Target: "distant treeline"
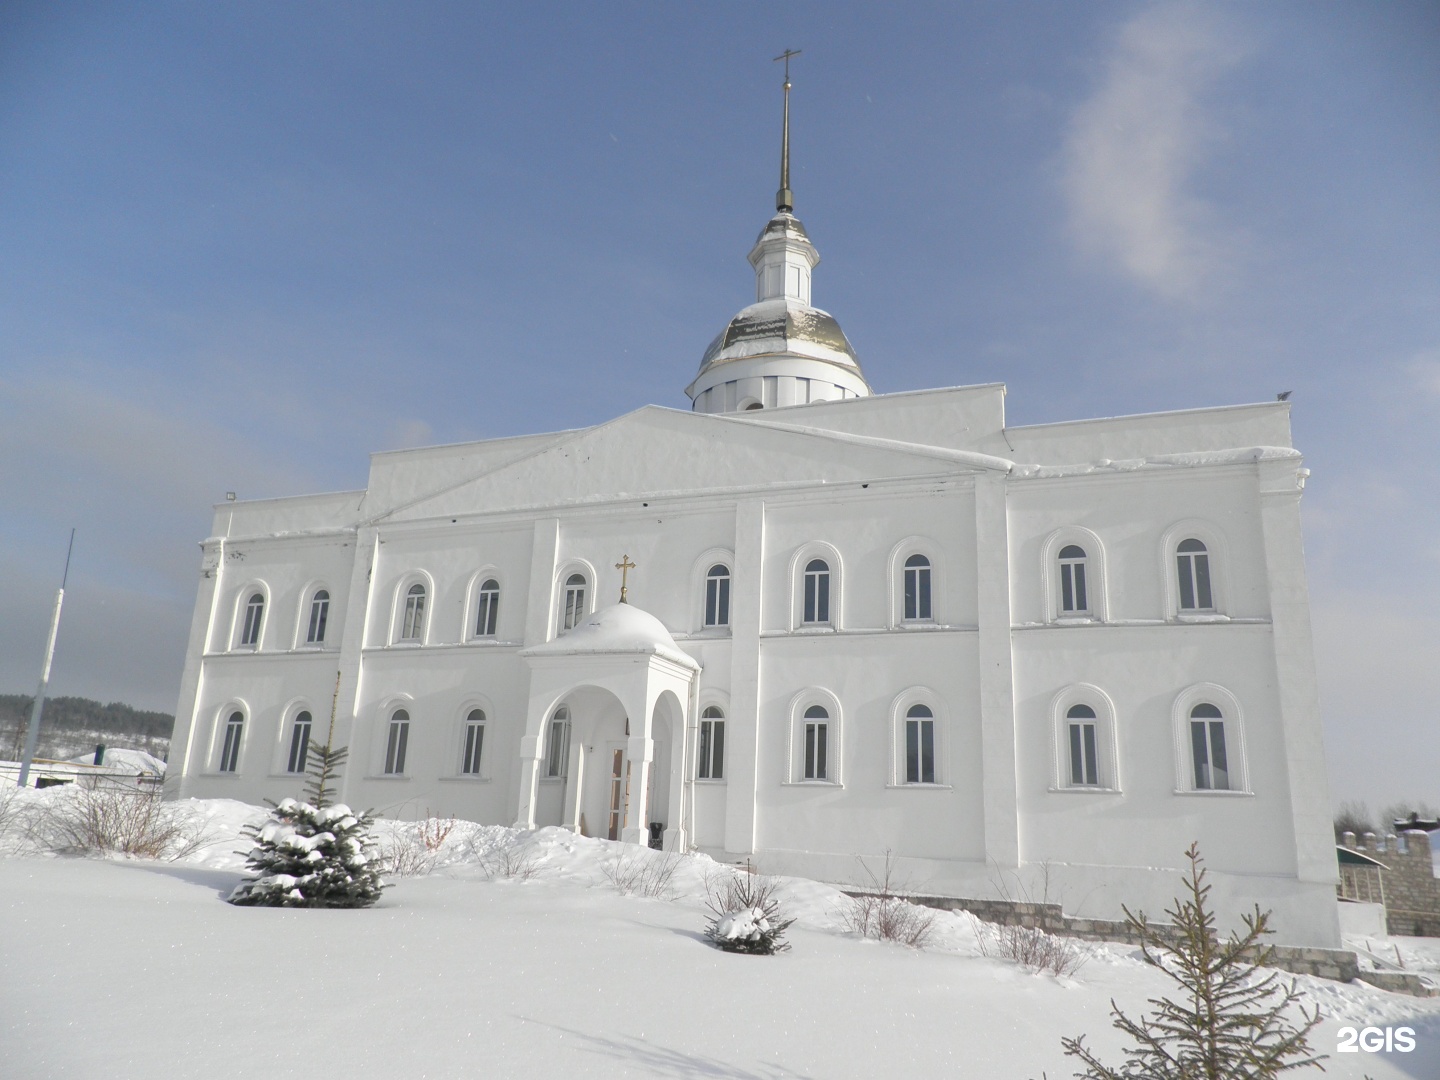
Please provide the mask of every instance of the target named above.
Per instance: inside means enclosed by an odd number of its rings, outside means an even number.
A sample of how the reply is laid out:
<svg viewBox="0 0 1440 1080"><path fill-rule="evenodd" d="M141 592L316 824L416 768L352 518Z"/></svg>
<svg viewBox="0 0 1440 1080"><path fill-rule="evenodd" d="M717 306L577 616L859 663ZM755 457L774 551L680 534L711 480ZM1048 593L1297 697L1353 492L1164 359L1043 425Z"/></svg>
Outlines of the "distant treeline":
<svg viewBox="0 0 1440 1080"><path fill-rule="evenodd" d="M138 710L117 701L107 704L80 697L46 698L42 719L43 728L47 730L83 730L143 739L170 739L174 722L173 715L161 712ZM17 725L22 728L28 724L34 698L30 695L0 695L0 732L13 730Z"/></svg>

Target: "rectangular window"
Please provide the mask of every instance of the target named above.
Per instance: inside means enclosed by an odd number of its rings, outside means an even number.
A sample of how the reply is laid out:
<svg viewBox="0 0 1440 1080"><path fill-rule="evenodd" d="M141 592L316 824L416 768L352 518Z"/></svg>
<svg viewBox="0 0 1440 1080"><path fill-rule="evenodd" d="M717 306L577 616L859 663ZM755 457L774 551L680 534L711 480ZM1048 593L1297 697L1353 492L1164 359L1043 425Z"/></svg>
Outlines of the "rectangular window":
<svg viewBox="0 0 1440 1080"><path fill-rule="evenodd" d="M1191 720L1191 729L1195 790L1230 790L1224 720Z"/></svg>
<svg viewBox="0 0 1440 1080"><path fill-rule="evenodd" d="M729 602L730 580L728 576L714 575L707 579L705 619L705 626L721 627L729 625Z"/></svg>
<svg viewBox="0 0 1440 1080"><path fill-rule="evenodd" d="M584 616L585 598L585 589L583 585L567 586L565 597L565 607L562 626L562 630L572 629L580 623Z"/></svg>
<svg viewBox="0 0 1440 1080"><path fill-rule="evenodd" d="M568 764L569 724L567 720L558 719L551 722L550 729L546 775L552 777L565 776Z"/></svg>
<svg viewBox="0 0 1440 1080"><path fill-rule="evenodd" d="M804 622L808 624L824 624L830 622L829 607L829 571L806 571L804 583Z"/></svg>
<svg viewBox="0 0 1440 1080"><path fill-rule="evenodd" d="M258 643L263 615L263 602L258 596L251 599L247 604L241 639L241 646L258 646Z"/></svg>
<svg viewBox="0 0 1440 1080"><path fill-rule="evenodd" d="M479 776L481 769L481 758L483 746L484 730L484 723L467 723L466 729L461 771L464 775Z"/></svg>
<svg viewBox="0 0 1440 1080"><path fill-rule="evenodd" d="M424 625L425 601L425 595L423 591L416 590L407 596L401 636L402 640L411 641L417 641L421 638Z"/></svg>
<svg viewBox="0 0 1440 1080"><path fill-rule="evenodd" d="M700 725L699 758L697 778L718 780L723 778L724 744L725 721L721 719L704 719Z"/></svg>
<svg viewBox="0 0 1440 1080"><path fill-rule="evenodd" d="M320 644L324 642L328 613L329 601L328 592L322 590L313 598L307 634L307 644Z"/></svg>
<svg viewBox="0 0 1440 1080"><path fill-rule="evenodd" d="M1213 600L1207 553L1199 552L1192 554L1181 554L1177 556L1178 576L1180 595L1180 608L1184 610L1213 611Z"/></svg>
<svg viewBox="0 0 1440 1080"><path fill-rule="evenodd" d="M292 737L288 759L287 770L290 774L305 772L311 729L311 722L306 712L303 718L297 718L292 729Z"/></svg>
<svg viewBox="0 0 1440 1080"><path fill-rule="evenodd" d="M804 727L804 780L824 780L828 779L827 762L827 744L828 724L821 722L807 722Z"/></svg>
<svg viewBox="0 0 1440 1080"><path fill-rule="evenodd" d="M904 573L904 619L909 620L927 621L932 618L931 586L931 572L929 566L907 567Z"/></svg>
<svg viewBox="0 0 1440 1080"><path fill-rule="evenodd" d="M238 757L243 729L243 721L237 713L227 723L219 766L219 772L236 772L238 768Z"/></svg>
<svg viewBox="0 0 1440 1080"><path fill-rule="evenodd" d="M1072 722L1068 725L1070 752L1070 781L1072 786L1099 786L1097 751L1097 725L1092 722Z"/></svg>
<svg viewBox="0 0 1440 1080"><path fill-rule="evenodd" d="M397 720L390 724L384 771L388 776L404 774L408 739L409 721Z"/></svg>
<svg viewBox="0 0 1440 1080"><path fill-rule="evenodd" d="M1089 610L1086 585L1085 566L1083 561L1061 563L1062 612L1085 612Z"/></svg>
<svg viewBox="0 0 1440 1080"><path fill-rule="evenodd" d="M936 783L934 719L906 719L906 782L911 784L922 783Z"/></svg>
<svg viewBox="0 0 1440 1080"><path fill-rule="evenodd" d="M487 637L493 637L496 633L498 617L498 591L482 590L480 595L476 628L476 636Z"/></svg>

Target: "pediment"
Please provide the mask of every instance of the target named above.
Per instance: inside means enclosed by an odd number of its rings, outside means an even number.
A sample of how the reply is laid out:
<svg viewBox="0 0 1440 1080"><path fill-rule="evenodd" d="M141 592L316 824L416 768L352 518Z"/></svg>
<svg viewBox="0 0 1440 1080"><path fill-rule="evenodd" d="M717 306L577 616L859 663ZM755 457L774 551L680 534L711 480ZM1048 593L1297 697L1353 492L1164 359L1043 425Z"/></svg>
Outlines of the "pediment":
<svg viewBox="0 0 1440 1080"><path fill-rule="evenodd" d="M578 431L514 462L414 498L378 519L393 521L606 502L655 496L864 481L984 469L996 460L940 449L817 430L767 424L648 406L602 425Z"/></svg>

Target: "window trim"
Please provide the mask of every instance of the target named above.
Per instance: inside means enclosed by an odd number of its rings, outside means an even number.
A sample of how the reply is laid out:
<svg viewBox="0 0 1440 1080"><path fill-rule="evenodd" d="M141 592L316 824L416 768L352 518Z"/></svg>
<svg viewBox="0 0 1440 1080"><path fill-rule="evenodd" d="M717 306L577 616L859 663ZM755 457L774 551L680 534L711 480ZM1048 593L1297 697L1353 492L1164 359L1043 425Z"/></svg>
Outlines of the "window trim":
<svg viewBox="0 0 1440 1080"><path fill-rule="evenodd" d="M286 718L281 727L282 740L281 745L281 774L288 777L303 775L308 771L308 747L314 743L315 735L314 711L307 703L301 702L291 705L286 711ZM309 731L306 738L306 752L301 756L299 769L291 769L295 746L295 735L301 715L308 717Z"/></svg>
<svg viewBox="0 0 1440 1080"><path fill-rule="evenodd" d="M1098 534L1083 526L1067 525L1056 529L1047 536L1041 548L1041 579L1044 585L1044 621L1051 625L1102 624L1110 621L1107 549ZM1085 551L1085 573L1088 610L1081 612L1067 612L1062 609L1063 593L1059 552L1072 543Z"/></svg>
<svg viewBox="0 0 1440 1080"><path fill-rule="evenodd" d="M335 647L333 634L336 628L335 616L337 607L336 591L324 580L316 580L308 583L301 592L297 621L294 648L298 650L322 650ZM321 591L327 594L327 605L324 635L319 641L309 642L309 628L316 598Z"/></svg>
<svg viewBox="0 0 1440 1080"><path fill-rule="evenodd" d="M405 574L399 581L394 592L389 639L389 645L405 648L422 647L430 643L437 598L437 592L433 578L425 571L417 570ZM419 636L415 638L402 638L410 589L418 584L425 589L425 607Z"/></svg>
<svg viewBox="0 0 1440 1080"><path fill-rule="evenodd" d="M1177 695L1172 705L1172 732L1174 747L1174 794L1206 797L1225 797L1254 795L1250 781L1243 709L1236 695L1219 684L1206 682L1189 686ZM1230 785L1227 789L1202 789L1194 786L1194 768L1190 740L1190 715L1192 708L1202 703L1210 703L1220 710L1225 728L1226 753Z"/></svg>
<svg viewBox="0 0 1440 1080"><path fill-rule="evenodd" d="M714 636L728 636L731 632L735 614L736 584L736 560L732 550L721 547L713 547L705 551L692 563L691 572L692 599L690 608L693 633ZM708 572L716 564L725 566L730 574L729 605L729 620L723 625L709 626L705 621L707 602Z"/></svg>
<svg viewBox="0 0 1440 1080"><path fill-rule="evenodd" d="M505 601L506 589L504 578L493 565L484 565L475 571L468 582L460 640L468 642L493 643L503 640L502 625L499 620L499 605ZM479 634L479 622L480 606L485 583L494 581L497 587L495 630L493 634Z"/></svg>
<svg viewBox="0 0 1440 1080"><path fill-rule="evenodd" d="M568 779L570 745L573 741L574 718L567 702L562 701L546 712L543 731L540 779L552 781L564 781ZM558 750L554 744L556 724L563 724L564 739ZM559 714L563 710L566 715L562 718Z"/></svg>
<svg viewBox="0 0 1440 1080"><path fill-rule="evenodd" d="M950 738L949 710L941 696L928 686L915 685L903 690L891 702L889 708L889 767L886 787L908 790L948 790L952 788L949 756ZM906 778L906 726L910 709L921 704L930 710L934 724L935 752L935 780L931 782L909 782Z"/></svg>
<svg viewBox="0 0 1440 1080"><path fill-rule="evenodd" d="M697 782L704 783L725 784L727 776L725 758L725 725L729 718L725 709L720 704L710 703L701 707L697 721L695 753L695 766L691 773ZM719 776L714 774L714 741L712 736L710 744L711 753L707 756L701 752L706 745L704 726L708 723L721 725L720 750L718 756L720 760ZM710 775L700 775L703 766ZM719 715L713 716L708 715L712 710Z"/></svg>
<svg viewBox="0 0 1440 1080"><path fill-rule="evenodd" d="M1186 623L1225 622L1232 616L1229 586L1231 565L1225 535L1210 522L1198 519L1185 519L1174 524L1162 535L1160 548L1164 587L1165 607L1164 616L1167 622ZM1177 557L1179 544L1191 538L1201 541L1206 547L1213 607L1209 609L1181 609Z"/></svg>
<svg viewBox="0 0 1440 1080"><path fill-rule="evenodd" d="M822 541L812 541L799 546L792 555L789 568L791 603L789 626L792 632L834 632L844 627L844 564L839 552L833 545ZM809 623L804 620L805 580L805 567L815 559L824 559L829 569L828 598L829 618L822 622Z"/></svg>
<svg viewBox="0 0 1440 1080"><path fill-rule="evenodd" d="M246 703L238 699L232 699L216 710L209 757L211 776L239 776L244 762L247 730L252 726L253 713ZM225 764L226 739L231 718L238 713L241 719L239 740L234 752L235 768L228 770L221 767Z"/></svg>
<svg viewBox="0 0 1440 1080"><path fill-rule="evenodd" d="M272 597L268 584L259 580L252 580L242 585L237 591L230 640L230 651L241 652L260 652L264 646L272 609ZM262 597L262 607L256 641L247 645L243 640L247 614L250 602L257 593Z"/></svg>
<svg viewBox="0 0 1440 1080"><path fill-rule="evenodd" d="M456 779L468 782L489 781L492 777L492 762L495 751L495 734L496 714L491 699L482 694L468 694L454 712L450 732L451 760L442 775L441 779ZM463 771L465 747L469 717L477 709L484 714L483 722L487 729L481 749L480 774L468 774Z"/></svg>
<svg viewBox="0 0 1440 1080"><path fill-rule="evenodd" d="M567 597L566 593L568 578L577 574L584 578L585 595L575 625L581 625L596 609L597 577L593 566L585 560L573 559L567 561L558 568L554 578L554 591L555 601L551 621L553 636L557 638L570 630L564 626Z"/></svg>
<svg viewBox="0 0 1440 1080"><path fill-rule="evenodd" d="M487 755L486 737L490 723L490 713L477 705L463 711L460 723L460 737L459 744L460 756L456 776L470 780L480 780L485 778L490 755ZM476 750L473 770L466 767L470 765L471 735L472 729L479 729L479 745ZM478 721L471 719L477 714L481 717Z"/></svg>
<svg viewBox="0 0 1440 1080"><path fill-rule="evenodd" d="M946 609L944 603L944 561L941 555L941 546L927 536L913 535L904 539L892 547L887 560L887 587L889 607L888 628L893 629L918 628L942 625ZM921 555L930 561L931 617L910 620L904 617L904 584L905 562L913 555Z"/></svg>
<svg viewBox="0 0 1440 1080"><path fill-rule="evenodd" d="M400 704L387 710L382 743L381 776L388 778L402 778L410 775L406 767L410 762L410 730L413 723L413 717L408 704ZM398 745L392 743L397 723L403 725ZM397 719L404 713L404 720Z"/></svg>
<svg viewBox="0 0 1440 1080"><path fill-rule="evenodd" d="M1053 741L1051 781L1049 790L1053 793L1114 795L1123 793L1116 720L1117 712L1113 701L1105 691L1093 684L1077 683L1065 687L1055 695L1050 705ZM1078 705L1086 705L1095 712L1098 785L1073 784L1070 769L1069 710Z"/></svg>
<svg viewBox="0 0 1440 1080"><path fill-rule="evenodd" d="M790 702L788 744L783 785L844 787L844 718L839 699L832 691L818 687L810 687L797 693ZM804 763L805 711L815 705L827 709L829 730L826 735L827 778L823 779L807 779L803 777Z"/></svg>

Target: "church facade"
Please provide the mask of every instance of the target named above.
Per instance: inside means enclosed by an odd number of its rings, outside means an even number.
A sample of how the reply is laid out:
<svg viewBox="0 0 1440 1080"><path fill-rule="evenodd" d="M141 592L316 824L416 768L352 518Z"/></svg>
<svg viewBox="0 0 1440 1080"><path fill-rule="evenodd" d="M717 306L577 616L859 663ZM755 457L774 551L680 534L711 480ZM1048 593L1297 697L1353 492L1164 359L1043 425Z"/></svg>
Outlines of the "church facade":
<svg viewBox="0 0 1440 1080"><path fill-rule="evenodd" d="M811 304L811 274L820 258L795 215L783 172L778 208L751 250L757 297L716 336L688 390L691 412L649 406L588 429L373 455L365 490L219 505L206 541L171 754L171 795L256 800L298 795L307 742L334 733L351 751L342 799L398 816L446 815L525 828L552 826L839 882L857 882L888 853L916 891L979 898L1037 892L1040 875L1068 914L1113 919L1123 903L1159 914L1175 894L1185 846L1198 839L1227 923L1256 903L1272 910L1283 943L1336 945L1335 869L1298 509L1306 476L1283 402L1008 428L1002 384L874 395L837 320Z"/></svg>

